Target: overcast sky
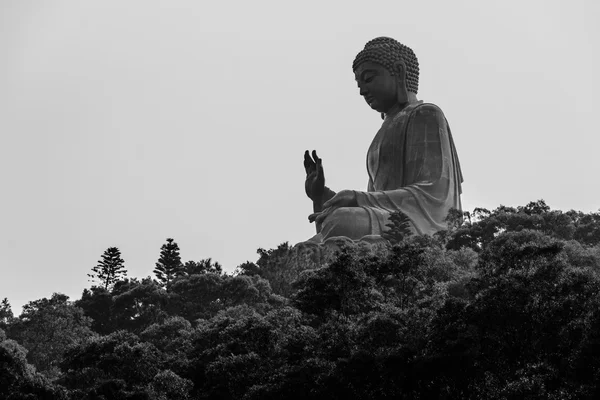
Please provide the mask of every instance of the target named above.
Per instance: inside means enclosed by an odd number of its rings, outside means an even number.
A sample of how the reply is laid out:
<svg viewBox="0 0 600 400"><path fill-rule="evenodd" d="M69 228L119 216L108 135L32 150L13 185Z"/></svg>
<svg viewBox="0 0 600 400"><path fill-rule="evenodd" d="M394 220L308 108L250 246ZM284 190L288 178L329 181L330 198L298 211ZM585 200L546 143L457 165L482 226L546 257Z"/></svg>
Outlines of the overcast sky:
<svg viewBox="0 0 600 400"><path fill-rule="evenodd" d="M0 269L0 299L7 296L17 313L23 304L61 291L76 300L89 285L86 275L109 246L119 247L130 276L150 276L162 245L169 236L179 244L183 261L213 257L229 272L246 260L257 261L256 248L273 248L283 242L297 243L314 235L314 225L307 222L313 206L304 193L303 150L317 149L324 162L327 185L334 189L367 190L366 151L382 120L359 96L351 68L354 57L372 37L390 36L413 48L422 66L418 98L441 106L451 126L464 174L463 208L517 206L542 198L554 209L596 211L600 208L600 131L598 127L600 80L600 7L598 1L387 1L153 1L149 0L53 1L0 0Z"/></svg>

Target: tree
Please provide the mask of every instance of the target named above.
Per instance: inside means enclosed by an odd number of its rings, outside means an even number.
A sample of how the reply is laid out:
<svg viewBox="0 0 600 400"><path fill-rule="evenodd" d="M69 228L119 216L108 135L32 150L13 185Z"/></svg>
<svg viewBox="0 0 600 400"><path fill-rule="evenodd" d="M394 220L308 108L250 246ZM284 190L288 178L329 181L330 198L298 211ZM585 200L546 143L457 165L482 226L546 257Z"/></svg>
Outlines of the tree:
<svg viewBox="0 0 600 400"><path fill-rule="evenodd" d="M189 321L182 317L176 316L167 319L161 323L152 324L140 334L140 338L145 342L153 344L164 356L164 363L167 368L177 374L186 374L189 368L189 362L188 355L192 347L192 338L194 333L194 329Z"/></svg>
<svg viewBox="0 0 600 400"><path fill-rule="evenodd" d="M7 298L4 298L0 304L0 328L5 328L10 324L13 319L13 314L10 303L9 302Z"/></svg>
<svg viewBox="0 0 600 400"><path fill-rule="evenodd" d="M91 329L95 332L104 335L114 331L113 308L113 299L110 292L101 287L95 286L90 289L84 289L81 298L75 302L75 305L83 310L85 315L93 319ZM119 287L122 286L122 282L128 282L128 278L118 283ZM113 293L117 290L113 289ZM114 288L118 287L116 284Z"/></svg>
<svg viewBox="0 0 600 400"><path fill-rule="evenodd" d="M410 220L406 214L401 211L397 211L390 215L390 222L386 225L388 228L381 236L388 241L393 244L398 243L404 239L412 234L411 228L411 224Z"/></svg>
<svg viewBox="0 0 600 400"><path fill-rule="evenodd" d="M146 387L160 371L159 367L162 363L162 355L153 344L141 341L139 337L130 332L122 331L117 331L105 336L96 336L70 348L65 354L61 364L61 368L64 374L63 383L69 390L82 394L81 398L94 399L103 399L150 398L142 395L147 392Z"/></svg>
<svg viewBox="0 0 600 400"><path fill-rule="evenodd" d="M27 350L15 341L7 338L4 331L0 328L0 398L9 400L30 399L66 400L67 396L66 391L62 388L51 383L43 376L35 371L35 369L32 365L28 364L26 358Z"/></svg>
<svg viewBox="0 0 600 400"><path fill-rule="evenodd" d="M213 399L243 399L251 386L267 381L263 377L272 377L273 362L278 349L278 340L282 335L276 330L276 325L246 305L226 309L210 320L199 320L195 334L190 358L195 384L196 398Z"/></svg>
<svg viewBox="0 0 600 400"><path fill-rule="evenodd" d="M236 273L240 275L258 275L264 279L268 280L274 293L288 298L293 292L291 283L300 276L300 273L305 269L317 267L303 259L299 262L293 262L298 260L294 258L295 254L288 242L283 242L275 249L266 250L260 247L257 251L259 258L256 263L246 262L236 268Z"/></svg>
<svg viewBox="0 0 600 400"><path fill-rule="evenodd" d="M212 262L212 258L208 258L197 261L189 261L185 263L184 268L185 274L190 275L210 273L222 274L222 266L217 262Z"/></svg>
<svg viewBox="0 0 600 400"><path fill-rule="evenodd" d="M182 378L171 370L165 370L156 374L149 386L150 398L154 398L158 400L185 400L190 399L189 393L194 385L190 380Z"/></svg>
<svg viewBox="0 0 600 400"><path fill-rule="evenodd" d="M367 273L367 264L356 253L351 247L344 247L338 254L337 258L327 266L319 269L304 272L294 284L299 289L292 297L297 308L306 313L326 317L332 313L340 313L346 316L359 313L373 308L375 298L372 294L373 280Z"/></svg>
<svg viewBox="0 0 600 400"><path fill-rule="evenodd" d="M176 279L172 284L169 291L169 314L181 316L190 321L194 321L200 318L209 319L224 309L241 304L252 306L262 310L281 303L283 299L273 294L269 282L257 275L249 276L242 275L234 276L209 273L207 274L196 274Z"/></svg>
<svg viewBox="0 0 600 400"><path fill-rule="evenodd" d="M102 254L102 260L98 260L98 265L92 268L93 273L87 275L93 280L98 279L106 291L110 288L118 281L126 277L127 273L123 265L124 261L121 257L120 250L116 247L110 247Z"/></svg>
<svg viewBox="0 0 600 400"><path fill-rule="evenodd" d="M156 282L148 278L146 278L141 281L134 279L121 281L114 287L111 310L111 323L115 329L124 329L138 334L152 324L161 322L168 317L166 310L169 299L169 294Z"/></svg>
<svg viewBox="0 0 600 400"><path fill-rule="evenodd" d="M71 304L68 297L64 294L54 293L50 299L45 298L27 303L23 308L23 313L11 324L8 334L28 350L27 357L28 361L36 367L38 371L51 378L57 377L58 365L65 350L70 346L81 342L86 338L94 335L90 329L91 319L84 316L83 310Z"/></svg>
<svg viewBox="0 0 600 400"><path fill-rule="evenodd" d="M168 286L173 279L184 274L184 267L182 263L179 251L180 251L178 244L171 238L167 238L167 243L162 245L161 250L160 257L156 265L154 272L158 280L164 285Z"/></svg>

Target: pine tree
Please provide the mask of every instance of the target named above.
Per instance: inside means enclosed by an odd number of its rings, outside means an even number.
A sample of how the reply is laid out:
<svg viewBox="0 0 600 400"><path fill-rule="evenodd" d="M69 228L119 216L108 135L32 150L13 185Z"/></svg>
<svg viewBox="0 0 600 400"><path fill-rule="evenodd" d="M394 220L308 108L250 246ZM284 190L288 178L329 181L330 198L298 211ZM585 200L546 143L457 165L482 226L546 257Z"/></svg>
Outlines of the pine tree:
<svg viewBox="0 0 600 400"><path fill-rule="evenodd" d="M0 328L5 328L10 324L13 319L13 314L10 303L9 302L7 298L4 298L0 304Z"/></svg>
<svg viewBox="0 0 600 400"><path fill-rule="evenodd" d="M167 285L175 278L184 274L184 267L179 252L180 250L178 244L171 238L167 238L167 243L162 245L161 250L160 257L156 265L154 272L157 278L162 284Z"/></svg>
<svg viewBox="0 0 600 400"><path fill-rule="evenodd" d="M99 280L102 286L107 290L115 284L118 281L126 277L127 272L124 266L124 261L121 257L120 250L116 247L111 247L106 250L102 256L102 260L98 260L98 265L92 269L93 273L88 275L92 281Z"/></svg>
<svg viewBox="0 0 600 400"><path fill-rule="evenodd" d="M411 226L411 222L408 216L401 211L397 211L390 214L390 222L385 225L389 228L380 235L387 240L392 244L396 244L408 237L412 235Z"/></svg>

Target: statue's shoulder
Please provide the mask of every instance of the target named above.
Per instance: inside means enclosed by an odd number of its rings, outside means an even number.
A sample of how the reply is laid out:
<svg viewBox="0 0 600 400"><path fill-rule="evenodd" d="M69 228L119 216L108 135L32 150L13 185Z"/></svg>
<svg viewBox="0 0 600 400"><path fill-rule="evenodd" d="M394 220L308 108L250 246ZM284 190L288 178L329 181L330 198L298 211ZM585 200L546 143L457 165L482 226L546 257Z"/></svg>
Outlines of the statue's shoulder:
<svg viewBox="0 0 600 400"><path fill-rule="evenodd" d="M443 117L444 115L440 107L432 103L419 102L414 105L411 111L411 114L425 114L432 115L430 114L441 116Z"/></svg>
<svg viewBox="0 0 600 400"><path fill-rule="evenodd" d="M394 117L394 126L398 127L402 127L402 129L406 129L411 125L422 123L426 121L428 122L441 124L445 121L445 117L440 107L432 103L427 103L421 101L410 104Z"/></svg>
<svg viewBox="0 0 600 400"><path fill-rule="evenodd" d="M410 120L414 121L417 120L421 121L425 120L438 123L440 125L444 125L448 123L443 112L440 107L432 103L418 102L420 103L415 104L410 112Z"/></svg>

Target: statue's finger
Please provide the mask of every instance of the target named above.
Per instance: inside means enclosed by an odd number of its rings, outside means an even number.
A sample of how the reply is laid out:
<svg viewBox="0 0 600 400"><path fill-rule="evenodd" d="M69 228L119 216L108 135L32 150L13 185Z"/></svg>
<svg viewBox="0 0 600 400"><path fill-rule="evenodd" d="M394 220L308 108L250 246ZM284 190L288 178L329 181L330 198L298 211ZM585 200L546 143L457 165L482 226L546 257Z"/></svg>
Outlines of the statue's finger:
<svg viewBox="0 0 600 400"><path fill-rule="evenodd" d="M309 153L309 150L306 150L304 154L304 160L305 164L310 163L314 162L313 161Z"/></svg>
<svg viewBox="0 0 600 400"><path fill-rule="evenodd" d="M315 149L314 151L313 149L312 154L312 156L314 160L315 164L319 165L318 164L322 161L321 160L318 156Z"/></svg>
<svg viewBox="0 0 600 400"><path fill-rule="evenodd" d="M310 214L308 218L311 223L315 221L317 217L322 213L318 212L316 213Z"/></svg>
<svg viewBox="0 0 600 400"><path fill-rule="evenodd" d="M315 220L316 224L321 224L327 217L329 213L322 212L317 216Z"/></svg>
<svg viewBox="0 0 600 400"><path fill-rule="evenodd" d="M316 169L317 175L316 179L320 182L324 182L324 173L322 165L322 159L318 157L318 156L315 150L313 150L313 157L315 161L316 165Z"/></svg>
<svg viewBox="0 0 600 400"><path fill-rule="evenodd" d="M316 168L316 164L315 163L310 156L309 152L307 149L304 154L304 166L307 173L307 174L311 172Z"/></svg>

